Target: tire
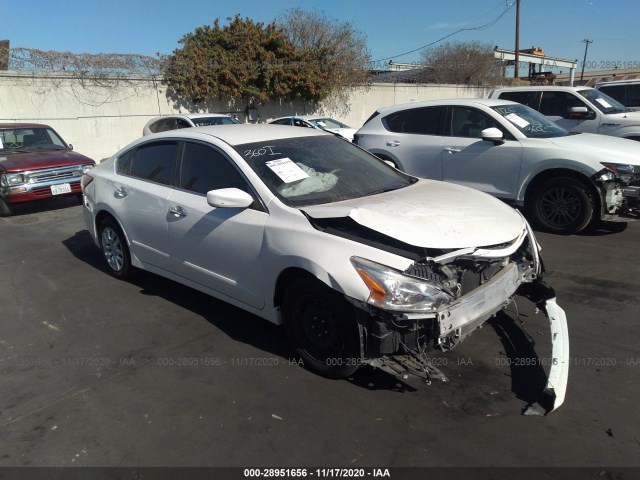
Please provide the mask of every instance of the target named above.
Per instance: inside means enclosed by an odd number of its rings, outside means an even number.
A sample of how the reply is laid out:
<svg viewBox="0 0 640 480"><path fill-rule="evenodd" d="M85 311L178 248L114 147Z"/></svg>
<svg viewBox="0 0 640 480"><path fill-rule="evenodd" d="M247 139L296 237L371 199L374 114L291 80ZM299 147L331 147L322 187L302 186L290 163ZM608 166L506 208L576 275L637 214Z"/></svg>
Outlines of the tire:
<svg viewBox="0 0 640 480"><path fill-rule="evenodd" d="M549 232L561 234L575 234L586 228L594 218L594 200L586 184L579 180L571 177L558 177L548 179L536 186L530 195L530 199L526 202L529 216L535 225L539 228Z"/></svg>
<svg viewBox="0 0 640 480"><path fill-rule="evenodd" d="M12 212L11 208L8 203L5 202L4 199L0 198L0 217L4 217L11 216Z"/></svg>
<svg viewBox="0 0 640 480"><path fill-rule="evenodd" d="M125 236L116 221L112 218L105 218L100 225L99 232L100 246L110 274L116 278L124 280L130 278L133 273L133 268L131 262L130 254Z"/></svg>
<svg viewBox="0 0 640 480"><path fill-rule="evenodd" d="M307 368L329 378L344 378L353 374L360 365L360 339L358 326L353 308L340 294L316 279L305 278L291 285L285 293L282 306L285 331L292 346Z"/></svg>

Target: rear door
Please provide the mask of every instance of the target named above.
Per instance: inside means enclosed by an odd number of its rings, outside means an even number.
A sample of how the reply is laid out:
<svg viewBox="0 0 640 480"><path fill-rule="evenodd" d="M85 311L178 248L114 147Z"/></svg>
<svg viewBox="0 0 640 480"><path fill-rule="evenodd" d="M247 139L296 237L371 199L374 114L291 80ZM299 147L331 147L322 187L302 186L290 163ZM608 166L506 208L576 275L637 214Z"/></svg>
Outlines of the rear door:
<svg viewBox="0 0 640 480"><path fill-rule="evenodd" d="M447 115L446 130L447 136L443 136L442 162L443 180L471 187L504 199L515 199L522 158L522 145L498 121L488 114L478 109L464 106L451 106ZM497 145L493 142L481 140L481 131L488 128L497 128L503 132L505 142Z"/></svg>
<svg viewBox="0 0 640 480"><path fill-rule="evenodd" d="M165 269L170 269L167 217L167 200L172 189L171 182L177 156L177 141L157 141L144 144L118 159L117 170L119 174L109 188L113 189L113 200L112 205L116 211L131 245L131 253L144 262Z"/></svg>
<svg viewBox="0 0 640 480"><path fill-rule="evenodd" d="M442 147L442 133L446 108L441 106L434 106L402 110L388 115L381 120L386 131L377 150L387 151L399 169L416 176L438 180L442 179L441 153Z"/></svg>

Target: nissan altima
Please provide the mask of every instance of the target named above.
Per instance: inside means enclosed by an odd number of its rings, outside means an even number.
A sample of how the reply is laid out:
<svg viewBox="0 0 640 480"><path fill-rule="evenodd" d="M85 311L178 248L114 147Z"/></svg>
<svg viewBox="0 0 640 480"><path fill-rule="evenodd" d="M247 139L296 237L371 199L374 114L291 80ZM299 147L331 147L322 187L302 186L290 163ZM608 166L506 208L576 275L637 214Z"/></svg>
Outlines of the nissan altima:
<svg viewBox="0 0 640 480"><path fill-rule="evenodd" d="M308 368L330 378L351 376L360 365L368 364L393 374L446 379L445 374L425 360L431 349L448 350L456 346L492 316L506 307L516 293L533 301L548 318L552 342L551 366L543 398L552 399L548 412L563 403L568 375L568 345L566 317L551 288L545 285L538 244L527 222L517 211L485 193L462 186L417 178L401 172L360 148L322 131L273 125L225 125L156 133L135 141L87 173L82 180L85 222L112 275L125 280L138 269L150 271L194 288L283 326L290 343Z"/></svg>

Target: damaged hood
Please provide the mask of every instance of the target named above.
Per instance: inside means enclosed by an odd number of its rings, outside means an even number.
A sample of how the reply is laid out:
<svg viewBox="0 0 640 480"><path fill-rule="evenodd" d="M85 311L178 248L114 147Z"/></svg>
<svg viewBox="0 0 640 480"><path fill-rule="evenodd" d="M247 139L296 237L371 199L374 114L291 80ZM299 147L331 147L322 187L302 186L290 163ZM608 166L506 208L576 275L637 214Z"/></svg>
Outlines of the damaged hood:
<svg viewBox="0 0 640 480"><path fill-rule="evenodd" d="M518 237L526 227L520 214L501 201L489 195L473 189L444 182L422 179L411 186L385 193L329 204L310 206L300 209L313 218L339 218L348 217L363 226L411 245L426 248L449 249L457 249L469 247L486 247L512 241Z"/></svg>

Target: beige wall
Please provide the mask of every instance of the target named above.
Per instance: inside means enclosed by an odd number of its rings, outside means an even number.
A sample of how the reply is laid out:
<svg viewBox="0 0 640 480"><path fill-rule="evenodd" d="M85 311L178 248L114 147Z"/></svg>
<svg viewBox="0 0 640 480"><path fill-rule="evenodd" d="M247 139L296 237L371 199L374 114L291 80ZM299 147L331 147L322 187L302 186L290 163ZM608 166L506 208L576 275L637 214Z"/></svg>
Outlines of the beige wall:
<svg viewBox="0 0 640 480"><path fill-rule="evenodd" d="M56 129L75 150L91 157L98 161L108 157L141 135L145 123L154 116L179 112L212 111L234 114L242 121L246 121L245 106L224 102L216 102L198 107L188 104L178 104L167 96L165 87L154 79L100 80L89 80L64 76L48 77L2 72L0 76L0 122L25 122L46 123ZM488 89L449 85L374 84L371 88L353 90L346 105L329 100L318 106L308 102L271 102L258 108L259 122L264 122L284 115L320 113L333 116L354 127L358 127L379 107L420 100L452 98L476 98L486 96Z"/></svg>

